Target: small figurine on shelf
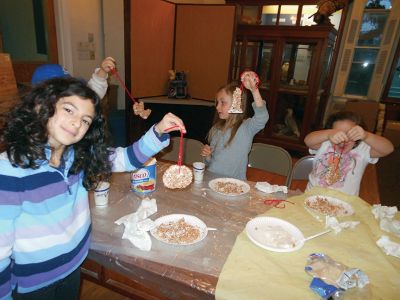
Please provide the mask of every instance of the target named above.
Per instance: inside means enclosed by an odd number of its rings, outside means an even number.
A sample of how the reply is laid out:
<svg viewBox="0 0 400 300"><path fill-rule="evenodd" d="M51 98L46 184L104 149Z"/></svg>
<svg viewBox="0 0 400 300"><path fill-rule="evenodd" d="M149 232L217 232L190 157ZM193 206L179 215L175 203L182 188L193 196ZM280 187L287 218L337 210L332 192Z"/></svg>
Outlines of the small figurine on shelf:
<svg viewBox="0 0 400 300"><path fill-rule="evenodd" d="M284 120L286 127L297 137L301 136L300 135L296 120L295 119L293 115L293 110L292 108L289 108L286 110L286 114Z"/></svg>
<svg viewBox="0 0 400 300"><path fill-rule="evenodd" d="M187 87L186 76L184 72L183 71L177 72L174 71L176 70L169 70L169 80L170 78L169 84L169 88L168 97L171 98L183 99L187 98Z"/></svg>
<svg viewBox="0 0 400 300"><path fill-rule="evenodd" d="M331 25L331 23L329 17L335 12L344 8L346 4L346 0L320 0L317 4L318 10L315 14L311 15L313 16L314 23L315 22L319 25Z"/></svg>

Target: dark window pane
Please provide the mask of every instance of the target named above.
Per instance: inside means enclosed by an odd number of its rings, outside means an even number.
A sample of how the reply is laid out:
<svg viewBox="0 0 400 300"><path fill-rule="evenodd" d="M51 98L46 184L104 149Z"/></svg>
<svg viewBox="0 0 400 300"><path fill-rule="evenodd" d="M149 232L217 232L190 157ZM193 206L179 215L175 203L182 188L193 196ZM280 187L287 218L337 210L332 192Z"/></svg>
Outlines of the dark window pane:
<svg viewBox="0 0 400 300"><path fill-rule="evenodd" d="M361 26L361 29L358 42L358 46L379 46L381 42L386 21L388 15L385 13L371 13L365 12L363 18L363 22Z"/></svg>
<svg viewBox="0 0 400 300"><path fill-rule="evenodd" d="M368 0L366 6L365 6L366 8L379 9L391 9L392 5L390 0Z"/></svg>
<svg viewBox="0 0 400 300"><path fill-rule="evenodd" d="M376 57L379 49L356 49L355 52L345 91L346 94L365 96L368 94L369 87L372 76L374 70Z"/></svg>
<svg viewBox="0 0 400 300"><path fill-rule="evenodd" d="M279 6L277 5L266 5L268 6L263 6L262 17L261 21L261 25L276 25L277 21L277 15Z"/></svg>
<svg viewBox="0 0 400 300"><path fill-rule="evenodd" d="M261 56L260 64L258 70L257 70L260 77L261 83L261 87L265 87L265 86L270 80L271 72L271 68L273 45L272 43L264 43L263 46Z"/></svg>
<svg viewBox="0 0 400 300"><path fill-rule="evenodd" d="M400 58L397 65L397 67L395 70L389 91L388 96L394 98L400 98Z"/></svg>

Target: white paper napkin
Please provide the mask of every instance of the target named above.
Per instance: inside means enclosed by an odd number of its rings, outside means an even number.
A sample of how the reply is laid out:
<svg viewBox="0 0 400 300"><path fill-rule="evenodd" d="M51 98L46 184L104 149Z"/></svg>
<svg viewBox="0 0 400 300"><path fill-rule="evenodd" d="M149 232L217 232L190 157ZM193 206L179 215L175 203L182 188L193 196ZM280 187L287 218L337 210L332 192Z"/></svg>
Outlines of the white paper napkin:
<svg viewBox="0 0 400 300"><path fill-rule="evenodd" d="M118 225L124 224L125 228L122 239L127 239L135 246L141 250L150 251L152 243L148 231L154 226L151 220L146 218L158 211L157 208L156 199L144 198L136 212L122 217L114 222Z"/></svg>
<svg viewBox="0 0 400 300"><path fill-rule="evenodd" d="M388 255L391 255L400 258L400 244L392 241L390 239L388 236L381 236L381 238L376 242L379 247Z"/></svg>
<svg viewBox="0 0 400 300"><path fill-rule="evenodd" d="M396 206L391 207L387 206L383 206L379 204L375 204L372 208L372 212L375 217L375 219L381 220L383 218L393 219L396 214L398 211L398 210Z"/></svg>
<svg viewBox="0 0 400 300"><path fill-rule="evenodd" d="M337 234L340 232L344 229L353 229L361 222L357 221L348 221L339 223L339 222L336 217L326 216L326 228L330 228Z"/></svg>
<svg viewBox="0 0 400 300"><path fill-rule="evenodd" d="M396 234L396 235L400 236L400 221L398 220L394 220L395 215L397 214L398 210L396 206L391 207L387 206L382 206L379 204L375 205L373 205L372 212L375 218L375 219L379 220L380 228L384 231Z"/></svg>
<svg viewBox="0 0 400 300"><path fill-rule="evenodd" d="M255 186L255 188L256 188L261 191L267 193L272 193L279 192L288 193L288 189L287 186L272 185L267 182L257 182Z"/></svg>

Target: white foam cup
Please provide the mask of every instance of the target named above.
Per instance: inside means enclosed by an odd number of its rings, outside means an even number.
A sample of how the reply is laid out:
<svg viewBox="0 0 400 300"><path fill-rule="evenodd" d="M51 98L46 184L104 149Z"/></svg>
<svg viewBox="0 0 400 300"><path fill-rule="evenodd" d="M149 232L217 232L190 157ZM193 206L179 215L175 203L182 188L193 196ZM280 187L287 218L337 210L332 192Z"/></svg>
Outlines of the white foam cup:
<svg viewBox="0 0 400 300"><path fill-rule="evenodd" d="M193 169L194 181L197 182L201 182L203 179L205 168L205 163L201 162L194 162L193 165Z"/></svg>
<svg viewBox="0 0 400 300"><path fill-rule="evenodd" d="M109 182L100 182L94 191L94 197L96 206L104 206L108 205L108 201L110 184Z"/></svg>

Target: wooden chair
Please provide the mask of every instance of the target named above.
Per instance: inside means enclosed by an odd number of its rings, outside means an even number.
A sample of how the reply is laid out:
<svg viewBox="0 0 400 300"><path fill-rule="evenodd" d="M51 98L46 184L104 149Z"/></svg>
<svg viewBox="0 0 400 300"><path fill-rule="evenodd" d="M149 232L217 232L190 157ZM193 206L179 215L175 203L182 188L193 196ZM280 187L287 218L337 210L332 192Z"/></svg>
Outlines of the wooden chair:
<svg viewBox="0 0 400 300"><path fill-rule="evenodd" d="M368 100L350 100L345 103L345 110L353 112L361 116L363 120L367 130L371 132L375 132L378 118L379 106L379 102Z"/></svg>
<svg viewBox="0 0 400 300"><path fill-rule="evenodd" d="M200 154L203 145L200 141L193 139L187 138L183 138L183 144L182 163L187 164L185 165L190 165L194 162L204 160ZM171 137L170 145L164 149L157 155L157 159L169 160L172 161L177 162L178 158L180 137Z"/></svg>
<svg viewBox="0 0 400 300"><path fill-rule="evenodd" d="M292 160L290 154L284 149L280 147L272 145L261 143L253 143L252 148L249 155L249 162L248 167L260 169L268 172L277 174L285 177L285 185L289 184L288 183L289 177L292 167Z"/></svg>

